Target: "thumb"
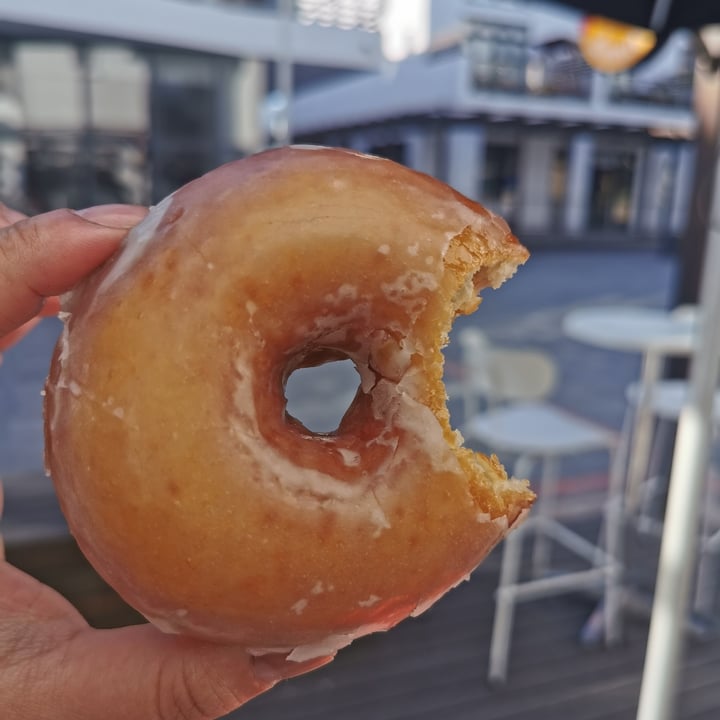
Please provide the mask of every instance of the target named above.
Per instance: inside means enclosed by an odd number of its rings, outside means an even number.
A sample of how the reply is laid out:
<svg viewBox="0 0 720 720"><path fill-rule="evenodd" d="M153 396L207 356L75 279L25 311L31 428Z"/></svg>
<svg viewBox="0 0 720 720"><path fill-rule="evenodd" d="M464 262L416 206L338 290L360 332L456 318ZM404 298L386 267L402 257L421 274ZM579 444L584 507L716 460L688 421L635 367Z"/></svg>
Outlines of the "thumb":
<svg viewBox="0 0 720 720"><path fill-rule="evenodd" d="M331 662L335 656L324 656L301 662L288 661L282 654L255 657L240 648L193 643L187 647L184 657L176 656L173 660L181 662L182 670L174 675L176 681L172 691L163 693L166 700L172 699L172 705L183 710L179 716L190 720L206 720L223 716L273 687L280 682L311 672ZM165 679L171 678L166 666Z"/></svg>
<svg viewBox="0 0 720 720"><path fill-rule="evenodd" d="M4 494L2 482L0 479L0 520L2 519L2 515L4 504ZM0 564L5 560L4 542L1 533L0 535Z"/></svg>
<svg viewBox="0 0 720 720"><path fill-rule="evenodd" d="M320 668L332 662L334 655L322 656L299 662L287 660L286 656L281 654L266 655L252 658L253 673L260 682L267 682L273 685L280 681L299 676Z"/></svg>
<svg viewBox="0 0 720 720"><path fill-rule="evenodd" d="M65 292L112 254L128 231L146 215L146 209L134 206L108 205L77 212L69 210L57 210L17 222L0 230L0 338L37 315L45 298Z"/></svg>
<svg viewBox="0 0 720 720"><path fill-rule="evenodd" d="M254 657L243 648L161 633L150 624L110 630L87 630L76 635L61 664L53 661L55 682L50 693L73 720L125 720L129 718L154 718L158 720L209 720L222 717L282 681L314 670L330 662L333 657L322 657L298 663L288 661L281 655Z"/></svg>

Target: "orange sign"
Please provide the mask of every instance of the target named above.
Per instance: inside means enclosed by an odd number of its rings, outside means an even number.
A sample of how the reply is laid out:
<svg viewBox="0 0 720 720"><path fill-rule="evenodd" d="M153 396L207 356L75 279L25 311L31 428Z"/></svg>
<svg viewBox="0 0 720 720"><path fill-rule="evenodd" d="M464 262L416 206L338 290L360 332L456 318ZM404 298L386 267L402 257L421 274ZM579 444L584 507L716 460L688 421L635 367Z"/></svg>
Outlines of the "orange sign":
<svg viewBox="0 0 720 720"><path fill-rule="evenodd" d="M583 20L578 46L587 63L596 70L607 73L617 73L628 69L640 61L656 46L656 35L652 30L628 25L597 16L588 16Z"/></svg>

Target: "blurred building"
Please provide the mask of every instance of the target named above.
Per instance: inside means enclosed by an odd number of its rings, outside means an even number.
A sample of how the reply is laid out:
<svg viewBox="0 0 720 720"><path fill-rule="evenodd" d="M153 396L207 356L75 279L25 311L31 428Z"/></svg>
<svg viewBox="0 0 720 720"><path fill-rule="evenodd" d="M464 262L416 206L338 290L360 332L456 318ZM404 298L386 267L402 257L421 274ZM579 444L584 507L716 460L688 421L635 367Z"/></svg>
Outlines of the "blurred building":
<svg viewBox="0 0 720 720"><path fill-rule="evenodd" d="M694 159L693 132L696 124L691 108L694 57L690 37L678 33L636 70L613 77L591 71L577 48L581 17L560 7L517 0L435 0L430 11L430 37L427 50L379 73L338 78L302 92L293 105L293 124L303 141L346 146L390 157L438 177L505 216L527 241L663 242L680 234L686 221Z"/></svg>
<svg viewBox="0 0 720 720"><path fill-rule="evenodd" d="M272 91L291 94L293 75L364 70L378 65L382 54L378 27L383 1L313 3L308 0L105 0L91 17L86 4L51 0L0 0L0 201L31 212L62 206L78 207L103 202L148 202L161 198L185 182L226 161L259 150L274 139L266 99ZM287 113L287 99L279 114Z"/></svg>

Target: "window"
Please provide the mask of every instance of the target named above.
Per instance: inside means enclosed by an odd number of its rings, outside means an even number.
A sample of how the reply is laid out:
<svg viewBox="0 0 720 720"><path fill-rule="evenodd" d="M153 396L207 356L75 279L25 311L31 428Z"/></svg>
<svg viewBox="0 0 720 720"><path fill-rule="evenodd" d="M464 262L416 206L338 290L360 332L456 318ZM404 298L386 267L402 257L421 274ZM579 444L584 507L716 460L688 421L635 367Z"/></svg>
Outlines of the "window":
<svg viewBox="0 0 720 720"><path fill-rule="evenodd" d="M553 155L549 178L550 188L549 194L551 206L551 225L558 228L563 226L563 217L566 201L568 158L568 153L566 148L558 148Z"/></svg>
<svg viewBox="0 0 720 720"><path fill-rule="evenodd" d="M635 155L630 152L615 152L596 153L591 196L590 217L590 228L598 230L626 229L630 219L633 177L635 169Z"/></svg>
<svg viewBox="0 0 720 720"><path fill-rule="evenodd" d="M389 143L385 144L372 146L369 150L370 154L390 160L394 161L401 164L405 164L406 160L405 145L402 143Z"/></svg>
<svg viewBox="0 0 720 720"><path fill-rule="evenodd" d="M526 83L525 79L528 54L525 28L487 23L476 23L467 40L466 49L471 69L471 81L474 89L490 89L514 92L525 92Z"/></svg>
<svg viewBox="0 0 720 720"><path fill-rule="evenodd" d="M518 149L515 145L503 144L488 144L485 151L484 169L481 192L482 202L490 209L498 213L511 223L516 208L518 163Z"/></svg>
<svg viewBox="0 0 720 720"><path fill-rule="evenodd" d="M530 50L526 77L529 90L538 95L561 96L586 98L590 96L592 73L591 69L582 56L576 44L565 40L557 40L540 45Z"/></svg>

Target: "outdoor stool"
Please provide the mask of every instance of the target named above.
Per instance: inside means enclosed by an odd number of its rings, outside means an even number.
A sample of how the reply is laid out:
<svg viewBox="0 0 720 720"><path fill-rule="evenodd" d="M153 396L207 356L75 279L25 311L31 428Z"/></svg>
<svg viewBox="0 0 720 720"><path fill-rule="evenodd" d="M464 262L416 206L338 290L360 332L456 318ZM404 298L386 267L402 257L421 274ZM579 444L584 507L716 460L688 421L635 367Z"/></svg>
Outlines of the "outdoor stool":
<svg viewBox="0 0 720 720"><path fill-rule="evenodd" d="M620 579L619 546L622 511L622 466L624 454L617 452L618 438L616 433L558 407L544 399L554 386L557 373L553 360L544 353L534 350L494 347L486 338L473 344L472 337L461 342L464 353L465 389L482 393L482 399L465 406L486 408L467 419L462 428L465 438L503 456L514 457L513 476L526 478L537 464L541 470L537 501L524 523L505 539L491 644L489 678L500 682L506 678L515 606L518 602L580 590L599 589L604 598L603 618L605 639L613 643L618 637ZM563 517L586 515L597 512L604 518L600 541L591 542L561 522L558 501L558 483L562 458L598 451L608 452L609 483L601 501L563 512ZM550 573L552 544L560 545L590 564L587 569ZM521 579L522 542L528 537L533 538L531 579Z"/></svg>
<svg viewBox="0 0 720 720"><path fill-rule="evenodd" d="M717 565L720 558L720 503L717 498L714 485L709 476L699 524L699 552L693 609L698 615L711 616L714 609L715 595L717 591ZM645 399L655 420L677 423L688 395L688 381L679 379L661 380L647 389L649 396ZM634 511L634 519L639 531L661 536L663 528L662 514L658 517L653 507L656 498L668 484L648 469L637 508L626 508L626 512ZM640 403L643 387L638 383L632 383L626 390L629 413ZM715 437L720 429L720 390L715 392L713 414ZM655 443L659 439L656 432Z"/></svg>

